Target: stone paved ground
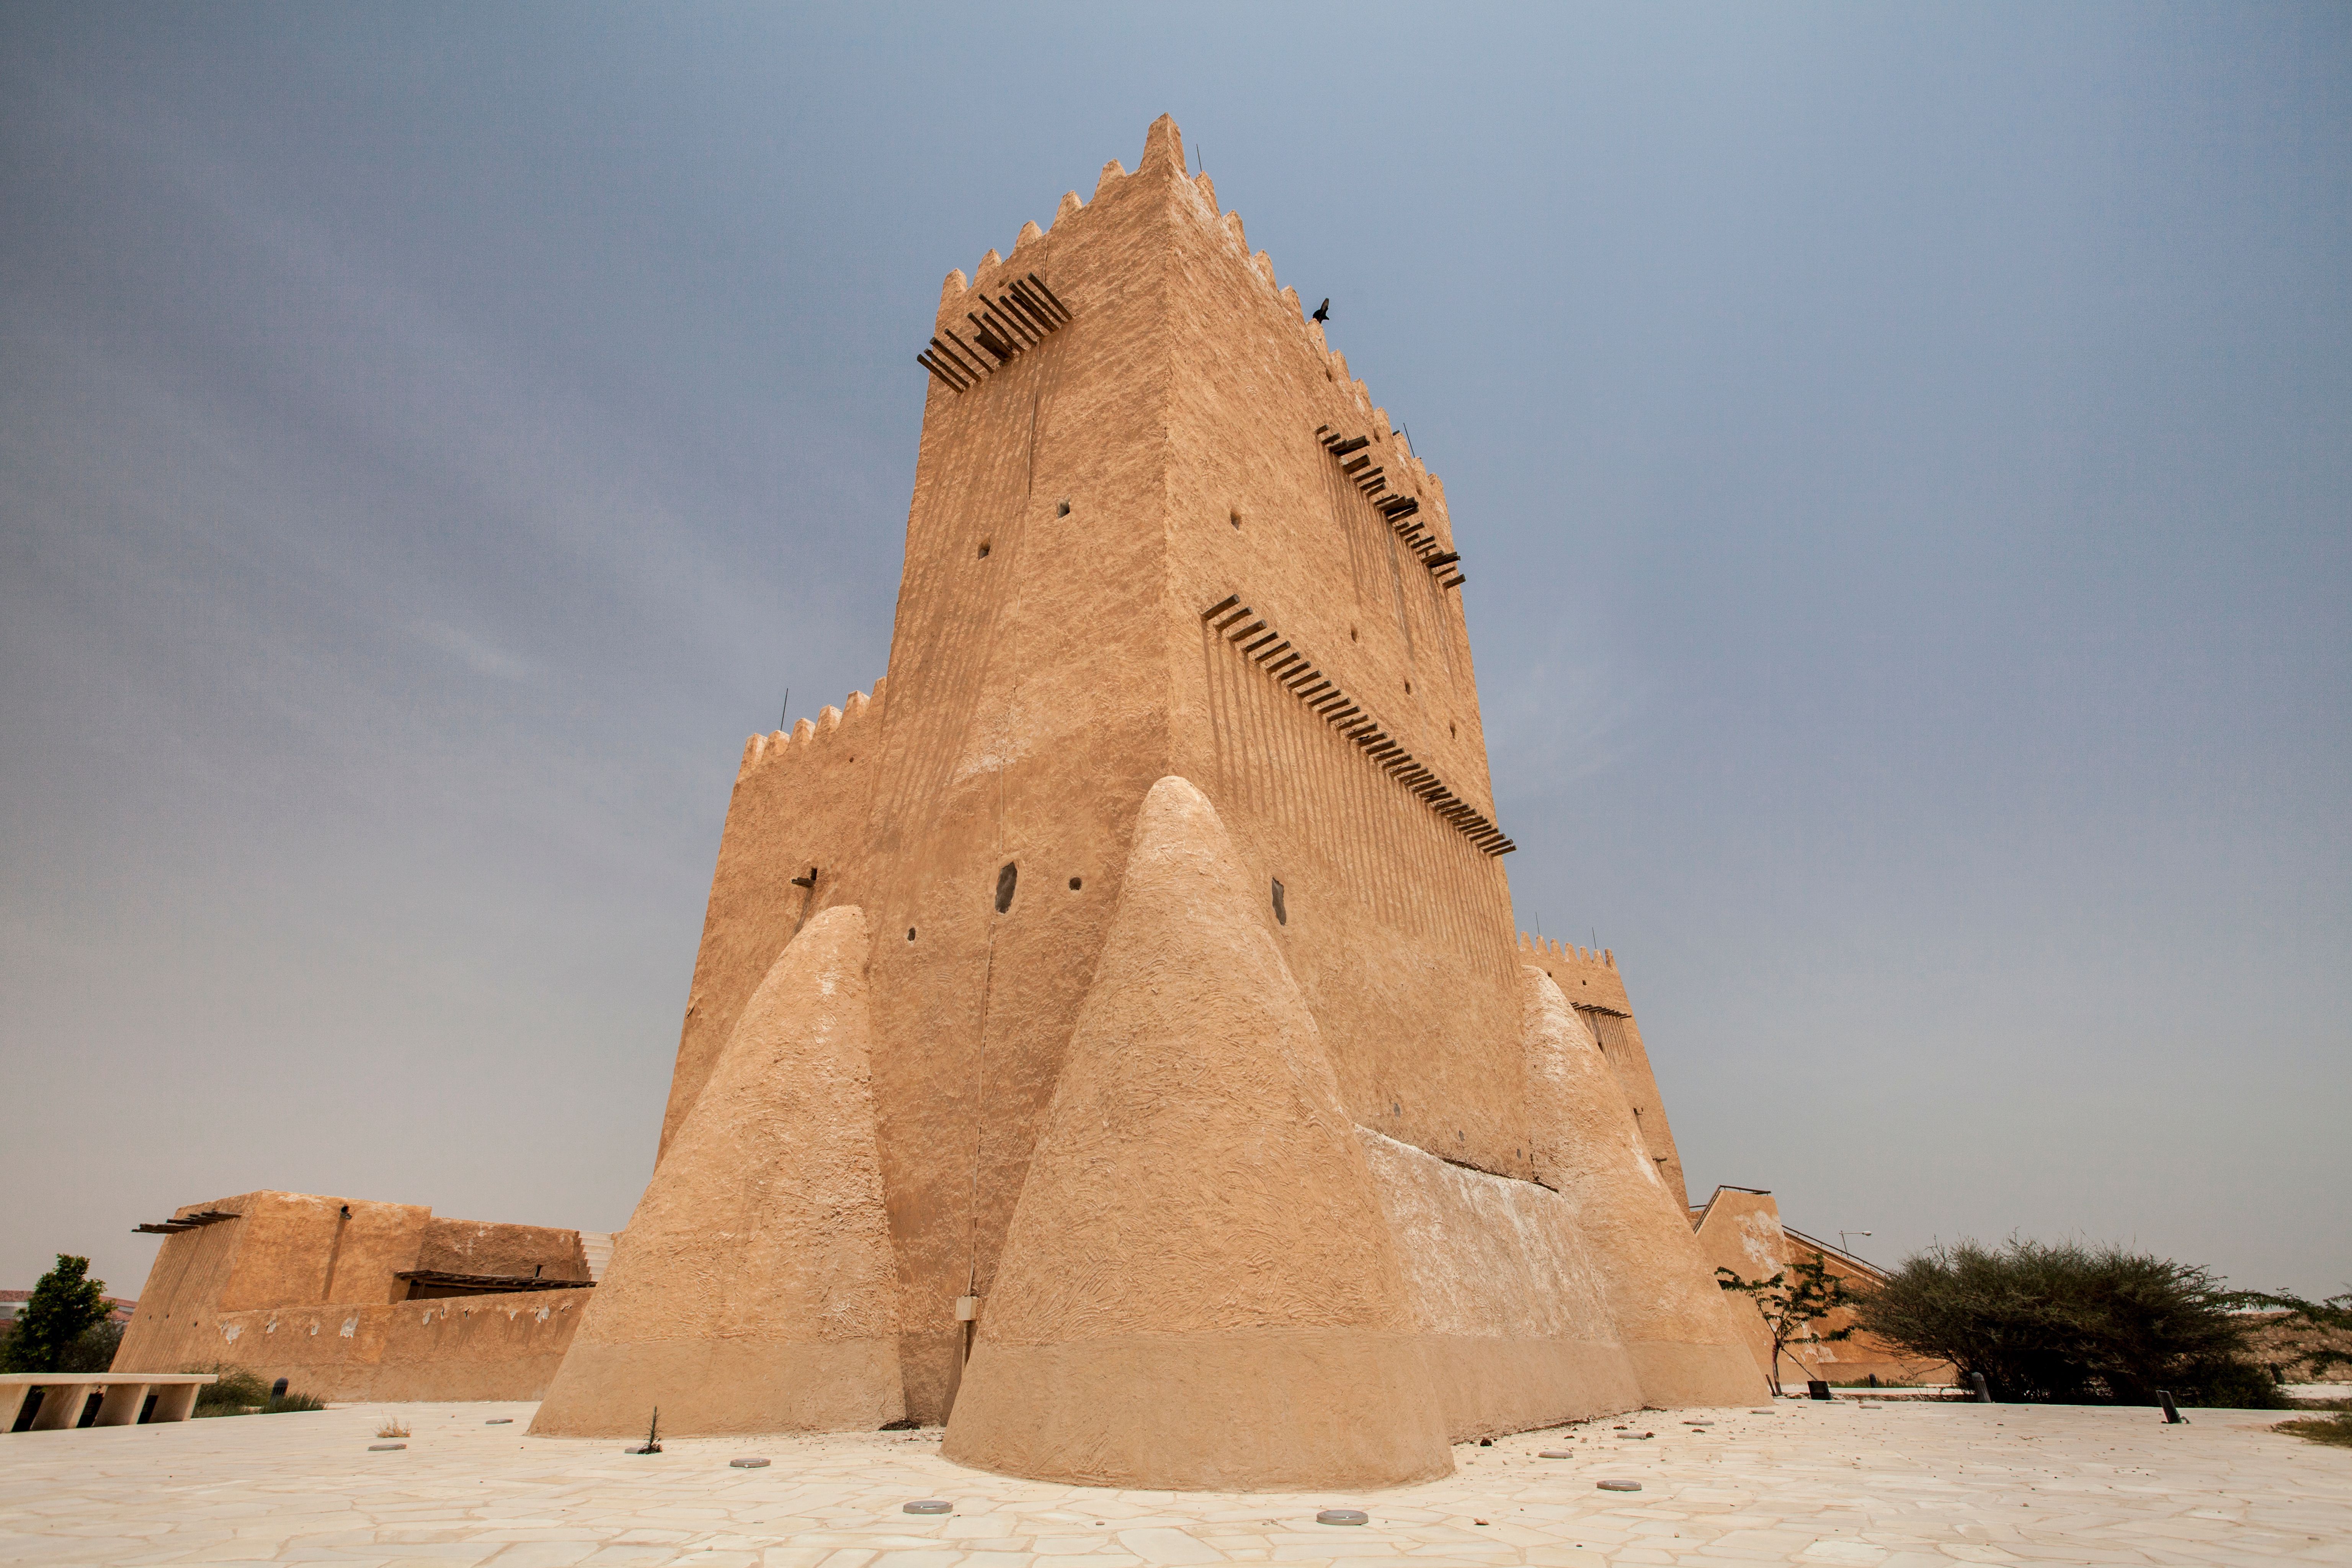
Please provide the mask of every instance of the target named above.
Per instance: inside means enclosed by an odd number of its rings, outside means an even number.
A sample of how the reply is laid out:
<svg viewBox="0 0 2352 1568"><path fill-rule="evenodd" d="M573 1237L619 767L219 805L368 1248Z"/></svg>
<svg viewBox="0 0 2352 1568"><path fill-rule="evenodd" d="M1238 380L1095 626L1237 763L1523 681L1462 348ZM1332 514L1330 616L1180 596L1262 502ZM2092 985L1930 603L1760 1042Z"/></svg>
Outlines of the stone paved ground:
<svg viewBox="0 0 2352 1568"><path fill-rule="evenodd" d="M672 1440L660 1457L624 1456L619 1442L528 1438L529 1405L366 1406L142 1427L0 1435L0 1563L490 1563L504 1568L606 1564L774 1565L778 1568L1093 1568L1225 1561L1413 1564L1770 1563L1908 1565L1976 1563L2352 1563L2352 1455L2269 1432L2273 1414L2198 1412L2189 1426L2164 1427L2152 1412L1837 1400L1744 1411L1647 1413L1621 1437L1608 1422L1457 1448L1458 1475L1439 1482L1361 1495L1129 1493L1015 1480L961 1468L939 1457L937 1432L735 1441ZM404 1451L370 1453L378 1422L394 1414L412 1428ZM1354 1504L1370 1511L1368 1527L1319 1526L1317 1509ZM923 1496L953 1500L951 1517L909 1517L899 1505ZM1639 1479L1635 1495L1597 1490L1602 1478ZM769 1456L770 1468L731 1469L728 1458ZM1572 1448L1574 1459L1538 1459L1544 1447Z"/></svg>

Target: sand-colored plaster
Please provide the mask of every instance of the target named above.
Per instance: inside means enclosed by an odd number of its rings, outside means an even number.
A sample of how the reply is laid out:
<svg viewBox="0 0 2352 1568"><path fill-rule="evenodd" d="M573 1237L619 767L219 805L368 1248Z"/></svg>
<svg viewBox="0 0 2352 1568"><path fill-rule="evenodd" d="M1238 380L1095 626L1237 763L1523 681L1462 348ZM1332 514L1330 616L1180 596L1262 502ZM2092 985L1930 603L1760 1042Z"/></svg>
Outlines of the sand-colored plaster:
<svg viewBox="0 0 2352 1568"><path fill-rule="evenodd" d="M299 1390L330 1399L532 1398L545 1392L581 1318L585 1292L549 1291L411 1301L403 1272L429 1269L454 1273L588 1281L580 1234L557 1228L436 1218L426 1206L264 1190L184 1206L175 1213L228 1212L240 1217L168 1236L161 1247L112 1366L121 1372L241 1366L269 1381L284 1375Z"/></svg>
<svg viewBox="0 0 2352 1568"><path fill-rule="evenodd" d="M1746 1341L1679 1205L1657 1171L1613 1073L1551 976L1531 963L1521 970L1526 1061L1538 1178L1570 1204L1576 1226L1592 1249L1612 1317L1639 1374L1644 1402L1662 1406L1737 1403L1763 1396L1768 1390L1746 1349Z"/></svg>
<svg viewBox="0 0 2352 1568"><path fill-rule="evenodd" d="M182 1206L175 1215L205 1211L236 1213L240 1217L166 1237L141 1293L141 1310L128 1327L113 1364L120 1371L175 1371L224 1359L215 1328L222 1314L254 1309L335 1303L382 1304L400 1300L406 1292L395 1271L412 1268L431 1215L428 1207L273 1191L260 1191Z"/></svg>
<svg viewBox="0 0 2352 1568"><path fill-rule="evenodd" d="M588 1282L591 1275L579 1231L498 1222L433 1218L425 1226L413 1268L467 1275Z"/></svg>
<svg viewBox="0 0 2352 1568"><path fill-rule="evenodd" d="M1550 975L1597 1040L1636 1118L1650 1155L1678 1205L1688 1207L1685 1176L1653 1068L1614 957L1608 950L1584 949L1521 933L1522 962L1532 962Z"/></svg>
<svg viewBox="0 0 2352 1568"><path fill-rule="evenodd" d="M1359 1129L1381 1202L1400 1253L1423 1358L1442 1406L1449 1440L1459 1442L1620 1411L1642 1404L1642 1392L1606 1306L1600 1277L1566 1199L1547 1187L1454 1165L1370 1130Z"/></svg>
<svg viewBox="0 0 2352 1568"><path fill-rule="evenodd" d="M399 1302L257 1309L222 1314L212 1325L210 1344L187 1364L241 1366L268 1382L285 1376L293 1389L331 1401L537 1399L545 1394L583 1318L591 1291L551 1290Z"/></svg>
<svg viewBox="0 0 2352 1568"><path fill-rule="evenodd" d="M683 1435L880 1426L904 1414L898 1371L894 1272L882 1200L870 1079L872 1032L866 973L870 941L862 910L839 905L815 915L784 948L749 1002L622 1237L533 1430L563 1436L641 1432L658 1405L666 1427Z"/></svg>
<svg viewBox="0 0 2352 1568"><path fill-rule="evenodd" d="M749 738L735 779L707 908L662 1132L663 1150L685 1118L744 1007L778 955L811 916L828 903L846 901L841 889L855 886L880 746L886 684L877 679L871 696L853 691L829 721Z"/></svg>
<svg viewBox="0 0 2352 1568"><path fill-rule="evenodd" d="M1519 968L1471 654L1457 536L1442 480L1427 469L1187 158L1174 121L1161 118L1132 174L1121 163L942 282L925 351L963 368L929 380L888 669L887 694L748 745L723 836L664 1128L666 1170L772 955L820 910L854 904L868 912L873 1105L896 1287L898 1374L909 1416L941 1419L987 1463L1044 1474L1216 1474L1234 1485L1338 1453L1320 1439L1264 1448L1181 1397L1130 1435L1097 1440L1065 1413L1124 1409L1123 1380L1158 1357L1179 1387L1213 1389L1249 1367L1244 1402L1371 1356L1355 1387L1443 1384L1426 1399L1382 1396L1413 1429L1370 1432L1337 1478L1411 1469L1443 1430L1482 1433L1636 1396L1694 1398L1746 1352L1702 1310L1648 1312L1643 1335L1622 1332L1614 1296L1655 1267L1693 1276L1652 1284L1681 1304L1708 1283L1677 1206L1681 1170L1612 963L1605 1029L1625 1035L1609 1114L1643 1124L1651 1194L1685 1233L1680 1244L1612 1261L1572 1203L1542 1195ZM1214 979L1266 1018L1297 1003L1348 1134L1317 1200L1359 1205L1375 1290L1267 1309L1255 1258L1172 1272L1162 1230L1073 1209L1097 1250L1015 1219L1085 1156L1129 1192L1185 1189L1177 1213L1251 1213L1252 1193L1197 1192L1147 1155L1167 1126L1135 1110L1069 1130L1058 1107L1111 1069L1077 1065L1101 1020L1146 1011L1106 956L1114 920L1143 919L1125 886L1148 795L1172 775L1206 802L1246 920L1275 957L1279 995ZM1250 1101L1278 1050L1263 1043L1213 1095L1246 1129L1304 1115L1290 1100ZM1582 1267L1600 1308L1529 1318L1530 1303ZM602 1381L637 1377L583 1331L572 1359ZM1249 1245L1196 1216L1173 1257ZM1024 334L1012 291L1033 287L1060 302ZM1093 1294L1112 1279L1132 1286L1107 1327ZM959 1300L983 1300L972 1359Z"/></svg>
<svg viewBox="0 0 2352 1568"><path fill-rule="evenodd" d="M948 1456L987 1468L1131 1487L1269 1487L1308 1477L1364 1486L1444 1475L1450 1464L1433 1393L1410 1343L1412 1321L1401 1266L1359 1141L1307 1013L1212 805L1189 783L1171 776L1147 796L1115 915L1022 1196L946 1436Z"/></svg>

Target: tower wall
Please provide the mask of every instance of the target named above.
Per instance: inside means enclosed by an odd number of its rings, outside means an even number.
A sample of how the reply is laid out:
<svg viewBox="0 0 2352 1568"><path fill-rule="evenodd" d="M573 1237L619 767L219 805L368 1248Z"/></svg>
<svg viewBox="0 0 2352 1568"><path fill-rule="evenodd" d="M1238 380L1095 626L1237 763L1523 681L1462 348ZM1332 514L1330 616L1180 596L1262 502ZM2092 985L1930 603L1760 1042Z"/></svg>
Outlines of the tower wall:
<svg viewBox="0 0 2352 1568"><path fill-rule="evenodd" d="M1646 1049L1612 951L1584 949L1520 933L1519 943L1524 961L1532 961L1550 975L1598 1041L1636 1117L1651 1157L1684 1210L1690 1207L1684 1168Z"/></svg>
<svg viewBox="0 0 2352 1568"><path fill-rule="evenodd" d="M1447 1388L1414 1431L1487 1432L1587 1414L1637 1396L1641 1378L1616 1332L1569 1203L1538 1181L1516 948L1446 499L1201 176L1188 176L1174 123L1160 121L1134 174L1110 163L1093 194L942 286L887 692L782 748L753 742L731 801L666 1122L667 1160L764 973L817 912L854 904L872 932L867 982L880 1185L897 1275L899 1371L908 1415L937 1421L957 1404L974 1337L997 1368L958 1443L1010 1468L1148 1484L1246 1483L1213 1456L1187 1455L1181 1420L1121 1460L1072 1460L1012 1366L1054 1368L1066 1394L1113 1374L1031 1303L997 1301L1000 1258L1040 1165L1040 1134L1086 1126L1054 1108L1080 1021L1137 1005L1100 987L1150 984L1149 964L1106 978L1103 955L1148 795L1172 776L1204 800L1249 916L1310 1020L1338 1105L1364 1143L1332 1200L1381 1215L1413 1282L1411 1311L1356 1327L1392 1340L1394 1388ZM1402 1435L1362 1475L1416 1473L1423 1437ZM1022 1232L1033 1292L1040 1248L1060 1246L1034 1201ZM1210 1311L1184 1333L1256 1333ZM1282 1397L1344 1403L1362 1391L1301 1387ZM706 1175L666 1170L656 1182L690 1189Z"/></svg>
<svg viewBox="0 0 2352 1568"><path fill-rule="evenodd" d="M661 1150L666 1152L745 1006L779 953L812 915L834 900L838 888L862 882L875 780L879 772L886 682L876 680L872 696L852 691L841 708L825 707L815 721L747 740L729 805L663 1124ZM811 887L794 885L814 871Z"/></svg>
<svg viewBox="0 0 2352 1568"><path fill-rule="evenodd" d="M217 1364L247 1369L267 1382L287 1376L297 1390L327 1399L537 1398L565 1352L588 1289L560 1289L415 1300L401 1272L420 1270L591 1282L580 1233L553 1227L436 1218L428 1206L262 1190L181 1208L176 1215L211 1212L237 1216L169 1235L160 1247L112 1364L115 1372L178 1372Z"/></svg>

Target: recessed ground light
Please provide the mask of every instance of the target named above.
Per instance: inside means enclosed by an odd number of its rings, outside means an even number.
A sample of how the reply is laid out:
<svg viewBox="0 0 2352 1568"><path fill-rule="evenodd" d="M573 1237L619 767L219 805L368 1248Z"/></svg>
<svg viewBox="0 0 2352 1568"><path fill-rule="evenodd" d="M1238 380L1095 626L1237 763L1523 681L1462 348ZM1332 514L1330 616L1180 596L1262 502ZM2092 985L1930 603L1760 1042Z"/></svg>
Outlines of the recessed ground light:
<svg viewBox="0 0 2352 1568"><path fill-rule="evenodd" d="M1348 1509L1328 1509L1318 1511L1316 1517L1318 1523L1328 1525L1339 1525L1360 1526L1368 1523L1368 1516L1363 1510Z"/></svg>
<svg viewBox="0 0 2352 1568"><path fill-rule="evenodd" d="M902 1505L902 1511L908 1514L933 1515L948 1514L952 1512L952 1505L948 1500L927 1499L909 1501Z"/></svg>

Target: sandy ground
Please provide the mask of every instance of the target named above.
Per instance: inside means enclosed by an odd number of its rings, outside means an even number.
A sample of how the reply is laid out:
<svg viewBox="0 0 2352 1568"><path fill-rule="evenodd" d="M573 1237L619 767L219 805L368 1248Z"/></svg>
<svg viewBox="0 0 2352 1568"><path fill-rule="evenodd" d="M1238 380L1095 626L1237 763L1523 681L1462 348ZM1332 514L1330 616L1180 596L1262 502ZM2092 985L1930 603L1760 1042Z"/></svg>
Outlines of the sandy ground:
<svg viewBox="0 0 2352 1568"><path fill-rule="evenodd" d="M659 1457L625 1456L621 1442L526 1437L531 1405L394 1405L122 1428L0 1435L0 1563L411 1563L777 1565L781 1568L1000 1568L1069 1558L1068 1568L1220 1562L1818 1564L2352 1563L2352 1454L2271 1432L2275 1413L2195 1412L2189 1426L2166 1427L2153 1412L1843 1400L1780 1403L1769 1411L1657 1412L1610 1421L1456 1447L1454 1478L1369 1495L1132 1493L1018 1480L961 1468L938 1456L938 1432L667 1442ZM1353 1505L1370 1516L1362 1527L1318 1525L1318 1510ZM388 1416L411 1427L402 1450L369 1451ZM902 1503L928 1497L954 1503L944 1518L904 1514ZM1601 1491L1601 1479L1638 1480L1640 1492ZM770 1467L736 1469L728 1460L756 1454Z"/></svg>

